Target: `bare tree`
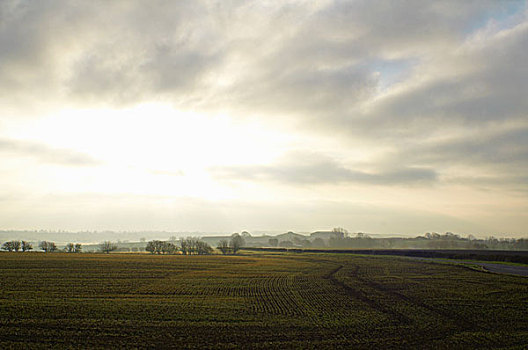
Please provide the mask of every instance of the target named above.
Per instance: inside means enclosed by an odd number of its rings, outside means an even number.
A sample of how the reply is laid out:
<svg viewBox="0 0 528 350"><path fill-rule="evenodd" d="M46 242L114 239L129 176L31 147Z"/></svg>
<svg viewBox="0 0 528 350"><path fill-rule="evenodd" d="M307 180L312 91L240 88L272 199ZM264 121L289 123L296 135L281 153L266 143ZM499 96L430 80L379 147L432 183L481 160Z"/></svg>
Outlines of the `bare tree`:
<svg viewBox="0 0 528 350"><path fill-rule="evenodd" d="M244 238L237 233L234 233L231 237L230 244L233 254L235 254L245 245L245 241Z"/></svg>
<svg viewBox="0 0 528 350"><path fill-rule="evenodd" d="M198 243L199 239L194 237L188 237L184 239L182 238L180 241L181 250L183 255L188 255L197 254L198 252L197 241Z"/></svg>
<svg viewBox="0 0 528 350"><path fill-rule="evenodd" d="M187 255L198 254L198 255L211 254L213 250L210 245L196 237L189 237L180 240L180 244L181 250L183 255Z"/></svg>
<svg viewBox="0 0 528 350"><path fill-rule="evenodd" d="M46 241L42 241L40 242L39 243L39 248L45 252L48 252L48 242Z"/></svg>
<svg viewBox="0 0 528 350"><path fill-rule="evenodd" d="M21 242L16 240L11 240L13 241L6 242L2 245L2 249L11 252L13 251L18 252L21 248Z"/></svg>
<svg viewBox="0 0 528 350"><path fill-rule="evenodd" d="M151 241L149 241L146 246L145 250L153 254L174 254L177 250L177 249L176 245L171 242L155 240Z"/></svg>
<svg viewBox="0 0 528 350"><path fill-rule="evenodd" d="M332 232L334 233L337 238L343 238L348 237L348 233L349 234L347 230L341 227L335 227L337 228L333 228Z"/></svg>
<svg viewBox="0 0 528 350"><path fill-rule="evenodd" d="M2 245L2 249L7 251L12 252L14 249L12 242L13 241L8 241L10 242L6 242Z"/></svg>
<svg viewBox="0 0 528 350"><path fill-rule="evenodd" d="M206 255L211 254L213 250L211 246L207 243L203 241L199 240L197 240L196 243L196 250L197 254L202 255Z"/></svg>
<svg viewBox="0 0 528 350"><path fill-rule="evenodd" d="M114 243L110 241L103 241L99 246L101 251L108 254L109 253L117 249L117 244Z"/></svg>
<svg viewBox="0 0 528 350"><path fill-rule="evenodd" d="M13 240L12 242L13 248L15 251L16 252L18 252L21 248L21 242L17 240Z"/></svg>
<svg viewBox="0 0 528 350"><path fill-rule="evenodd" d="M75 247L73 243L68 243L65 247L65 251L69 253L73 253Z"/></svg>
<svg viewBox="0 0 528 350"><path fill-rule="evenodd" d="M149 241L146 246L145 249L147 251L151 253L152 254L156 253L156 250L155 241Z"/></svg>
<svg viewBox="0 0 528 350"><path fill-rule="evenodd" d="M26 241L22 241L21 244L21 248L23 252L29 251L33 249L33 248L32 244Z"/></svg>
<svg viewBox="0 0 528 350"><path fill-rule="evenodd" d="M230 252L229 241L225 239L223 240L222 240L218 243L218 247L217 247L222 253L223 254L225 255Z"/></svg>
<svg viewBox="0 0 528 350"><path fill-rule="evenodd" d="M56 245L54 242L42 241L39 243L39 247L45 252L55 252L57 249Z"/></svg>
<svg viewBox="0 0 528 350"><path fill-rule="evenodd" d="M198 238L192 237L188 237L187 240L188 250L191 255L197 253L197 246Z"/></svg>
<svg viewBox="0 0 528 350"><path fill-rule="evenodd" d="M186 254L190 253L190 247L189 247L187 239L182 239L180 240L180 244L181 250L183 255L188 255Z"/></svg>
<svg viewBox="0 0 528 350"><path fill-rule="evenodd" d="M175 244L171 242L162 242L161 250L163 254L174 254L177 250L177 248Z"/></svg>

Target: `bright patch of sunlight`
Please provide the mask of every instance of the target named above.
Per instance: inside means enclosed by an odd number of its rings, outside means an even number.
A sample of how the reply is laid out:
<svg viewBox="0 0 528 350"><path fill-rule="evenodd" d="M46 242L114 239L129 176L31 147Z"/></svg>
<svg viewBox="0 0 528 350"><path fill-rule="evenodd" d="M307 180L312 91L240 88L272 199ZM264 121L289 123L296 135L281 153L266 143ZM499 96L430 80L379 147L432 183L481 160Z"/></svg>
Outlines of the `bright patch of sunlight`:
<svg viewBox="0 0 528 350"><path fill-rule="evenodd" d="M101 165L92 169L56 169L55 178L60 180L63 190L80 191L85 190L109 193L124 193L159 194L190 196L212 199L229 197L229 189L223 188L208 175L207 168L220 165L265 164L278 157L289 142L289 136L270 129L256 122L237 122L224 115L203 115L191 112L176 111L169 105L150 103L120 110L64 110L55 115L37 120L20 120L5 127L3 134L15 139L41 143L54 148L66 149L85 154L101 161Z"/></svg>

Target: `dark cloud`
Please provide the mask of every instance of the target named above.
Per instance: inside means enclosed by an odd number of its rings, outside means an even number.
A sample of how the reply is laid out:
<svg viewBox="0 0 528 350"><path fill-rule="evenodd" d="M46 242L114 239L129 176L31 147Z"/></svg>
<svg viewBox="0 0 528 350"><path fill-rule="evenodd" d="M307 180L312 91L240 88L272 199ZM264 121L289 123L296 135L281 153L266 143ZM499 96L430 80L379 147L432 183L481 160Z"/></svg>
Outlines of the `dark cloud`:
<svg viewBox="0 0 528 350"><path fill-rule="evenodd" d="M98 160L88 155L71 150L65 149L55 148L39 143L26 141L7 139L0 139L0 152L14 155L18 157L32 157L43 163L49 163L70 166L93 166L101 164Z"/></svg>
<svg viewBox="0 0 528 350"><path fill-rule="evenodd" d="M460 185L467 187L475 188L481 191L489 192L491 190L499 188L501 192L511 194L515 196L525 197L528 193L528 176L520 175L496 174L485 172L471 176L455 176L448 179L449 184Z"/></svg>
<svg viewBox="0 0 528 350"><path fill-rule="evenodd" d="M445 62L435 59L436 67L429 67L433 70L439 69L436 77L383 98L372 105L372 109L356 120L359 125L375 127L374 132L411 137L415 135L426 134L455 126L477 125L478 126L524 120L528 104L524 92L528 90L528 70L523 62L528 61L528 26L521 24L514 29L492 36L487 40L474 40L459 46L460 53L448 57ZM426 73L425 69L421 72Z"/></svg>
<svg viewBox="0 0 528 350"><path fill-rule="evenodd" d="M255 181L273 181L295 185L320 184L359 183L381 185L412 185L435 182L436 178L436 173L432 169L410 167L390 169L374 172L367 172L348 169L331 158L312 153L292 153L272 166L230 166L218 167L211 169L214 175L220 178L231 180L235 179Z"/></svg>
<svg viewBox="0 0 528 350"><path fill-rule="evenodd" d="M418 166L433 169L438 175L438 182L453 184L458 184L483 189L489 189L510 190L521 193L528 191L528 179L525 175L528 171L528 127L524 126L504 128L493 127L478 129L452 137L448 137L441 140L410 142L387 154L382 158L377 160L377 164L398 164L402 166Z"/></svg>
<svg viewBox="0 0 528 350"><path fill-rule="evenodd" d="M454 166L462 166L472 168L476 177L500 175L505 183L512 179L510 175L528 172L528 127L523 126L504 130L483 130L479 132L469 133L439 141L422 142L403 147L396 152L389 154L390 161L402 164L422 164L437 169L448 169ZM381 163L389 162L389 159L382 159Z"/></svg>
<svg viewBox="0 0 528 350"><path fill-rule="evenodd" d="M492 135L478 135L471 137L467 137L459 138L449 142L443 142L424 147L420 153L414 155L418 157L427 162L446 163L450 161L477 165L488 164L494 167L505 164L511 166L519 165L528 170L528 127L523 127L516 129L493 133Z"/></svg>
<svg viewBox="0 0 528 350"><path fill-rule="evenodd" d="M222 107L240 113L268 111L281 116L292 114L308 119L326 117L329 126L344 115L348 118L355 104L372 96L378 83L367 63L375 59L418 59L461 42L468 24L486 17L505 6L497 2L448 2L440 4L409 1L386 3L332 1L323 5L285 1L269 6L258 1L242 2L206 1L176 2L158 0L150 2L148 8L138 1L94 1L87 3L60 1L3 1L0 34L0 56L3 63L0 75L7 98L18 98L36 102L34 97L45 96L60 102L65 99L79 103L132 104L139 100L166 99L184 108ZM218 84L227 71L230 82Z"/></svg>
<svg viewBox="0 0 528 350"><path fill-rule="evenodd" d="M220 59L211 53L215 48L215 39L220 34L208 24L210 6L201 2L177 3L166 1L152 1L147 8L138 1L94 1L89 3L61 1L38 1L24 2L7 0L1 3L0 46L0 76L3 99L12 104L21 101L35 105L46 103L74 102L81 104L123 105L156 98L160 93L178 91L188 93L185 87L192 86L209 62L213 65Z"/></svg>

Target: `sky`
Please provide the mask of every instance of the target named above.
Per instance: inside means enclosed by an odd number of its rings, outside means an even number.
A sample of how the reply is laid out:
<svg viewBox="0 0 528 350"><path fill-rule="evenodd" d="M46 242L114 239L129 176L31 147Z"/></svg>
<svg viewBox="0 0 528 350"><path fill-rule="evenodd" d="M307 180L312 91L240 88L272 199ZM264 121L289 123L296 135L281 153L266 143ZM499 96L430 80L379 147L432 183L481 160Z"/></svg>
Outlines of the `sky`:
<svg viewBox="0 0 528 350"><path fill-rule="evenodd" d="M352 232L413 235L448 231L484 237L527 237L528 222L528 9L526 1L265 1L199 1L141 1L1 0L0 9L0 229L97 230L155 230L216 232L265 231L310 231L343 227Z"/></svg>

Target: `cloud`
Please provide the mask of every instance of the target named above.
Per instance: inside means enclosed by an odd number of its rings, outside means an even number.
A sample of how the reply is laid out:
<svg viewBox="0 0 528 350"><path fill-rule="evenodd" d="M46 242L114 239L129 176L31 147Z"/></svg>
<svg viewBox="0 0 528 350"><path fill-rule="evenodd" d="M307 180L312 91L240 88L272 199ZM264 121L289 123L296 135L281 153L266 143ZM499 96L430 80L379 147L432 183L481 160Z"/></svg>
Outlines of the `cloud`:
<svg viewBox="0 0 528 350"><path fill-rule="evenodd" d="M32 2L4 1L1 6L0 47L0 58L3 63L0 69L0 90L5 101L16 106L22 101L35 105L65 103L115 105L135 103L139 100L148 100L165 90L177 87L182 91L194 81L199 73L201 57L210 57L207 49L213 41L202 40L202 34L208 35L208 26L201 18L208 10L206 4L198 2L187 3L176 3L164 1L153 1L148 9L137 1L96 1L88 3L71 3L67 1L46 1Z"/></svg>
<svg viewBox="0 0 528 350"><path fill-rule="evenodd" d="M488 128L481 128L438 140L421 141L407 144L387 154L377 162L384 164L416 164L436 170L440 175L441 181L451 183L463 183L469 186L473 185L479 187L485 186L498 188L503 187L522 189L528 189L528 182L524 175L528 170L528 126L522 125L505 127L492 126Z"/></svg>
<svg viewBox="0 0 528 350"><path fill-rule="evenodd" d="M528 169L528 127L523 127L495 132L490 135L480 135L472 137L459 137L452 140L437 143L430 145L425 145L419 153L415 152L414 157L419 158L430 163L445 164L449 162L456 162L465 164L488 165L495 167L505 165L511 167L519 166L518 170ZM408 151L404 156L409 155Z"/></svg>
<svg viewBox="0 0 528 350"><path fill-rule="evenodd" d="M528 60L528 20L524 19L511 29L506 29L469 39L453 47L452 53L431 58L429 62L424 62L408 80L397 89L379 98L369 102L365 112L356 119L358 125L363 126L362 130L371 129L374 134L397 137L425 136L457 126L481 125L503 123L524 120L528 104L523 94L528 88L528 72L522 63Z"/></svg>
<svg viewBox="0 0 528 350"><path fill-rule="evenodd" d="M528 135L526 122L528 81L528 23L526 3L487 0L427 2L417 0L388 2L356 1L201 1L178 2L163 0L151 0L148 7L136 0L75 2L63 0L20 1L6 0L0 2L0 109L4 119L49 116L62 109L111 109L159 101L171 104L175 110L207 115L227 115L231 121L252 119L295 136L293 148L318 151L287 156L270 165L220 166L209 170L217 178L296 185L323 184L404 185L458 184L526 190L526 179L522 176L528 169ZM35 158L42 162L76 166L99 164L87 155L34 142L5 139L0 141L0 151ZM364 163L351 162L359 152Z"/></svg>
<svg viewBox="0 0 528 350"><path fill-rule="evenodd" d="M432 135L455 132L467 127L507 123L524 119L528 105L523 93L527 91L528 27L525 4L489 1L426 3L422 1L383 2L361 1L331 1L315 3L306 1L283 1L279 3L207 1L177 2L156 0L147 8L137 1L94 1L83 3L64 1L13 1L2 1L0 15L0 102L13 110L59 108L64 105L117 107L155 100L168 101L179 109L207 112L225 112L234 117L256 116L273 122L292 121L299 133L309 132L342 138L343 143L362 142L377 147L382 143L398 150L415 141L425 141Z"/></svg>
<svg viewBox="0 0 528 350"><path fill-rule="evenodd" d="M101 162L88 155L72 150L56 148L51 147L47 145L35 142L9 139L0 139L0 152L25 157L32 157L43 163L49 163L70 166L95 166L100 164Z"/></svg>
<svg viewBox="0 0 528 350"><path fill-rule="evenodd" d="M411 1L388 3L330 1L318 4L302 1L286 1L271 5L259 1L237 2L212 1L174 2L160 0L152 1L148 10L138 1L96 1L75 4L65 1L13 2L3 1L0 34L0 57L3 63L0 75L5 101L40 101L33 97L46 97L57 102L97 103L111 105L134 104L140 100L165 99L182 108L224 108L242 115L249 111L274 113L280 116L303 114L305 118L338 115L349 115L357 103L372 96L379 82L369 62L373 60L418 60L453 49L463 38L467 26L507 6L493 1L460 3L450 2L440 4Z"/></svg>
<svg viewBox="0 0 528 350"><path fill-rule="evenodd" d="M255 181L273 181L295 185L320 184L357 183L379 185L411 185L435 182L437 174L431 169L411 167L390 169L374 172L367 172L355 170L350 170L329 157L313 153L302 153L294 152L286 156L275 164L271 165L239 166L229 166L217 167L210 169L215 177L222 179L233 179Z"/></svg>

